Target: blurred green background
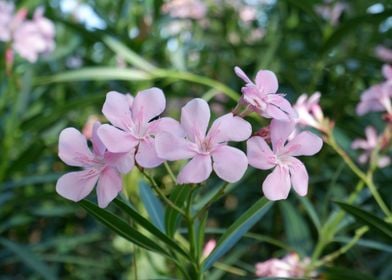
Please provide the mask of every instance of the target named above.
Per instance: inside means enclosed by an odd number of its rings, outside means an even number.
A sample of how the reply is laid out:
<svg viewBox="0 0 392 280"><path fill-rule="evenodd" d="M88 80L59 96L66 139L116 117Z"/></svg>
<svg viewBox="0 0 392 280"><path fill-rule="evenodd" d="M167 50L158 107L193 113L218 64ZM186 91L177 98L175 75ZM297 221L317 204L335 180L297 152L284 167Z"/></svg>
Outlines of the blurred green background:
<svg viewBox="0 0 392 280"><path fill-rule="evenodd" d="M117 1L60 0L44 1L16 1L17 8L27 7L31 15L36 6L45 6L45 15L56 24L56 50L52 53L41 57L37 63L31 64L16 56L12 74L6 75L4 56L6 44L0 43L0 273L0 279L132 279L132 264L135 247L112 234L77 205L62 198L54 192L57 177L69 170L57 157L57 144L59 132L68 125L81 129L92 114L103 120L101 109L107 91L114 90L135 94L139 90L154 86L162 88L168 100L166 115L177 117L181 106L190 98L207 96L216 117L232 109L237 102L225 95L220 86L203 81L203 76L218 81L239 94L243 82L235 76L233 69L237 64L252 77L260 69L270 69L278 75L280 89L292 103L302 93L322 92L321 102L325 115L336 121L338 142L355 158L356 153L349 148L352 139L363 136L364 126L371 124L381 129L383 124L379 114L371 114L361 118L355 116L355 107L363 90L382 80L381 67L384 62L375 55L375 48L380 45L392 48L392 1L340 1L345 7L336 22L320 14L320 8L331 9L338 1L325 2L305 0L210 0L202 1L206 14L199 18L180 18L166 10L164 1L121 0ZM247 274L242 279L252 279L255 262L285 255L292 247L303 256L309 256L317 239L317 230L302 201L294 194L287 201L278 203L252 230L259 238L244 238L221 262L234 263ZM303 159L310 175L309 200L314 207L321 225L336 207L331 201L343 199L356 187L357 179L333 151L326 146L317 157ZM382 236L370 231L360 244L338 259L329 279L369 279L370 275L378 279L392 279L392 246L385 244ZM210 238L215 238L261 195L261 184L266 173L249 168L245 179L231 187L231 193L211 209L208 223L211 229ZM148 279L171 269L159 256L142 253L138 262L141 279ZM387 204L391 206L392 190L392 172L390 167L377 172L376 181ZM336 249L352 235L355 222L347 218L337 239L327 247L327 252ZM141 63L120 46L125 46L156 67L176 72L159 75L148 74ZM360 205L375 214L379 211L367 190L360 194ZM138 173L126 177L127 193L136 197ZM217 271L214 279L237 279L241 277ZM261 240L267 235L284 243L277 246ZM160 168L154 174L165 184L164 169ZM207 192L219 182L214 177L205 188ZM254 131L263 126L260 121L252 119ZM110 44L107 35L116 38L121 45ZM84 72L69 71L91 69Z"/></svg>

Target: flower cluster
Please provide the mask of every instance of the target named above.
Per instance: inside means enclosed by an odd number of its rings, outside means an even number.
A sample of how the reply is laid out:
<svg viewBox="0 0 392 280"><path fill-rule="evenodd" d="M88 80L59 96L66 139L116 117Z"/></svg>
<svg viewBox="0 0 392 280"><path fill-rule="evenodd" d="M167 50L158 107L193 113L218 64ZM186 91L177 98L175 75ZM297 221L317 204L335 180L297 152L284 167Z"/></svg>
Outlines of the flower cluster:
<svg viewBox="0 0 392 280"><path fill-rule="evenodd" d="M310 156L318 152L322 146L322 139L309 131L302 131L288 141L296 126L296 112L282 94L277 93L278 81L274 73L264 69L257 73L255 84L250 80L240 68L236 67L234 72L247 83L242 89L243 94L239 103L234 111L217 118L208 129L211 115L208 103L200 98L191 99L182 109L180 121L167 117L160 117L166 106L165 94L159 88L152 88L139 92L135 97L112 91L107 94L102 111L111 124L94 123L91 140L93 147L93 153L88 148L87 139L74 128L67 128L60 133L59 150L60 158L68 165L82 167L84 171L72 172L64 175L58 180L56 188L59 194L76 202L87 196L98 181L97 191L99 207L106 207L121 189L121 174L129 172L133 168L154 168L166 161L189 160L178 174L177 179L178 184L200 183L208 179L213 172L224 181L231 183L239 181L247 170L248 164L261 170L274 169L266 178L262 186L264 194L270 200L286 199L292 186L300 196L306 195L308 186L308 174L302 162L295 157L303 155ZM272 150L264 138L257 135L252 137L252 127L243 117L251 112L257 112L260 116L273 119L268 129L272 146ZM247 140L247 154L227 143L231 142L241 142Z"/></svg>
<svg viewBox="0 0 392 280"><path fill-rule="evenodd" d="M15 9L13 4L5 1L0 1L0 41L8 42L12 45L12 49L16 51L20 56L33 63L38 59L38 55L51 52L55 46L54 38L55 34L55 28L53 23L43 16L43 9L39 8L35 10L32 20L26 19L28 11L25 9L21 9L15 13ZM12 55L7 51L7 61L12 60Z"/></svg>

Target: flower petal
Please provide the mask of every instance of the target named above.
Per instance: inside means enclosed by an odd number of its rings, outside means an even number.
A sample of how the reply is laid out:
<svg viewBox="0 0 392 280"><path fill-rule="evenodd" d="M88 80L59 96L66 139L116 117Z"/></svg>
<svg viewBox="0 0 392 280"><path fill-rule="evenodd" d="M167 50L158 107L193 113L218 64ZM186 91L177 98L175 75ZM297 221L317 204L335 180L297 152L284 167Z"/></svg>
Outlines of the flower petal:
<svg viewBox="0 0 392 280"><path fill-rule="evenodd" d="M228 182L233 183L239 181L243 176L246 170L248 165L248 161L246 155L241 150L225 145L223 145L218 148L212 153L213 163L213 168L217 175L222 179Z"/></svg>
<svg viewBox="0 0 392 280"><path fill-rule="evenodd" d="M250 138L247 142L247 155L249 163L252 167L264 170L273 168L276 164L274 163L276 158L269 146L263 138L258 136L255 136Z"/></svg>
<svg viewBox="0 0 392 280"><path fill-rule="evenodd" d="M190 101L182 108L181 113L181 125L185 130L190 140L194 141L197 139L204 138L206 133L210 118L210 110L207 102L199 98L195 98Z"/></svg>
<svg viewBox="0 0 392 280"><path fill-rule="evenodd" d="M210 175L212 171L212 167L211 158L209 155L197 155L185 165L178 175L177 180L178 184L199 183L205 181Z"/></svg>
<svg viewBox="0 0 392 280"><path fill-rule="evenodd" d="M267 108L267 114L270 110L269 114L273 114L276 113L276 109L281 111L277 117L272 116L270 117L286 120L294 119L298 117L298 115L291 105L290 103L283 95L279 94L269 94L267 98L268 107ZM284 116L281 115L283 112Z"/></svg>
<svg viewBox="0 0 392 280"><path fill-rule="evenodd" d="M166 102L165 97L162 90L158 88L154 87L149 89L138 92L136 96L133 101L132 108L132 115L135 122L143 123L147 123L155 117L159 116L164 110L166 106Z"/></svg>
<svg viewBox="0 0 392 280"><path fill-rule="evenodd" d="M235 116L231 113L222 116L215 120L211 128L208 133L207 137L210 137L214 143L218 143L230 141L243 141L249 138L252 132L251 125L246 121L240 117Z"/></svg>
<svg viewBox="0 0 392 280"><path fill-rule="evenodd" d="M60 159L68 165L82 167L87 165L89 161L94 161L94 156L88 147L86 138L79 131L74 128L67 128L62 130L59 137L59 155Z"/></svg>
<svg viewBox="0 0 392 280"><path fill-rule="evenodd" d="M242 69L237 66L235 66L234 69L235 74L245 82L250 84L254 84L253 83L249 78L244 72Z"/></svg>
<svg viewBox="0 0 392 280"><path fill-rule="evenodd" d="M104 144L110 152L115 153L125 153L131 151L136 147L140 140L135 139L130 133L125 132L110 125L104 123L98 130L98 135Z"/></svg>
<svg viewBox="0 0 392 280"><path fill-rule="evenodd" d="M297 135L290 141L287 144L284 149L288 152L289 155L294 156L309 156L313 155L317 153L321 150L323 143L322 139L318 136L309 131L303 131Z"/></svg>
<svg viewBox="0 0 392 280"><path fill-rule="evenodd" d="M261 92L265 94L276 93L278 89L278 80L274 72L267 70L260 70L256 75L255 81L257 87Z"/></svg>
<svg viewBox="0 0 392 280"><path fill-rule="evenodd" d="M168 132L174 135L178 136L185 137L185 132L178 121L172 118L166 117L162 117L164 118L159 118L158 120L151 122L149 127L148 129L148 133L152 135L156 135L160 133L161 132Z"/></svg>
<svg viewBox="0 0 392 280"><path fill-rule="evenodd" d="M125 95L115 91L111 91L107 93L105 102L103 106L102 111L106 118L115 126L124 130L127 130L134 125L128 99L130 99Z"/></svg>
<svg viewBox="0 0 392 280"><path fill-rule="evenodd" d="M290 189L290 180L289 171L287 167L278 165L274 169L271 174L268 175L264 181L262 186L263 192L266 198L273 201L277 200L286 199L288 196Z"/></svg>
<svg viewBox="0 0 392 280"><path fill-rule="evenodd" d="M187 140L182 137L179 137L167 132L159 133L155 138L155 146L157 154L160 158L167 160L172 161L191 158L195 155L195 144Z"/></svg>
<svg viewBox="0 0 392 280"><path fill-rule="evenodd" d="M382 72L384 77L388 80L392 80L392 66L387 64L384 64L382 68Z"/></svg>
<svg viewBox="0 0 392 280"><path fill-rule="evenodd" d="M56 192L63 197L76 202L81 200L87 196L93 189L97 181L100 174L97 170L93 169L89 169L81 171L67 173L59 178L56 185Z"/></svg>
<svg viewBox="0 0 392 280"><path fill-rule="evenodd" d="M282 121L274 119L271 122L270 127L271 143L272 141L273 150L276 151L281 148L282 148L288 137L293 131L295 127L295 123L293 122Z"/></svg>
<svg viewBox="0 0 392 280"><path fill-rule="evenodd" d="M305 196L307 194L308 188L308 181L309 179L307 171L305 167L301 161L291 156L290 160L289 167L291 179L291 182L295 191L301 196Z"/></svg>
<svg viewBox="0 0 392 280"><path fill-rule="evenodd" d="M106 208L111 201L115 198L122 189L122 179L120 175L117 171L112 168L105 168L102 172L98 182L97 188L97 192L98 206L101 208Z"/></svg>
<svg viewBox="0 0 392 280"><path fill-rule="evenodd" d="M97 132L101 124L100 122L96 121L93 126L93 130L92 134L91 141L93 145L93 149L94 153L95 154L99 156L103 156L106 150L106 147L101 140L98 135Z"/></svg>
<svg viewBox="0 0 392 280"><path fill-rule="evenodd" d="M159 166L164 160L158 157L158 156L155 149L154 140L153 138L149 137L149 138L141 140L135 157L137 163L141 166L145 168L153 168Z"/></svg>
<svg viewBox="0 0 392 280"><path fill-rule="evenodd" d="M105 163L110 166L117 169L121 174L128 173L134 166L134 150L130 151L132 152L124 153L116 153L106 152L105 155Z"/></svg>

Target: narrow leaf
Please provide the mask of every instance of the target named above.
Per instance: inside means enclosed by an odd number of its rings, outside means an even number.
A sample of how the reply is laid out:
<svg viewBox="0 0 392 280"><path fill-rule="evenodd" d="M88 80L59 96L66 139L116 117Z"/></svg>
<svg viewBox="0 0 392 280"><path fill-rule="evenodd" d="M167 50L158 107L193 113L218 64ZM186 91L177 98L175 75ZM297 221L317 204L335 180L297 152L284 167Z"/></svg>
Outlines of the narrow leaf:
<svg viewBox="0 0 392 280"><path fill-rule="evenodd" d="M152 191L150 187L143 181L142 181L139 186L139 190L140 196L147 211L154 225L157 227L163 232L165 231L164 220L164 208L162 204Z"/></svg>
<svg viewBox="0 0 392 280"><path fill-rule="evenodd" d="M35 254L26 246L23 246L9 240L0 237L0 244L12 252L25 264L33 270L37 272L43 279L47 279L49 280L53 279L57 279L51 269Z"/></svg>
<svg viewBox="0 0 392 280"><path fill-rule="evenodd" d="M140 215L136 210L132 208L132 206L125 202L117 198L114 201L117 206L131 217L136 222L146 230L171 248L175 250L185 256L188 257L187 253L181 248L177 245L177 243L170 238L161 231L147 220L147 219Z"/></svg>
<svg viewBox="0 0 392 280"><path fill-rule="evenodd" d="M158 244L154 241L146 237L135 229L131 227L123 220L119 218L110 212L104 209L100 208L88 200L84 200L79 203L88 213L92 215L109 228L122 237L135 244L148 250L154 251L168 256L170 255Z"/></svg>
<svg viewBox="0 0 392 280"><path fill-rule="evenodd" d="M57 83L62 82L85 81L110 80L140 81L147 80L151 80L152 78L149 74L143 71L132 69L125 69L110 67L87 67L81 69L63 72L50 76L37 78L36 83L38 84Z"/></svg>
<svg viewBox="0 0 392 280"><path fill-rule="evenodd" d="M235 245L238 240L258 221L265 215L272 206L272 202L270 202L265 198L261 198L250 208L240 217L237 219L235 223L231 225L218 241L217 245L208 257L203 263L203 269L204 271L208 269L222 256Z"/></svg>
<svg viewBox="0 0 392 280"><path fill-rule="evenodd" d="M165 226L167 234L171 237L173 237L178 226L179 225L181 216L180 215L176 210L170 207L171 208L167 207L169 208L166 208L165 217ZM171 201L177 206L181 208L183 207L185 201L188 196L191 189L183 186L176 186L172 193L170 197Z"/></svg>
<svg viewBox="0 0 392 280"><path fill-rule="evenodd" d="M374 215L355 206L353 206L349 204L341 202L336 202L342 209L351 215L355 218L360 222L370 227L370 229L374 229L385 236L390 239L392 239L392 225L387 223L378 217Z"/></svg>

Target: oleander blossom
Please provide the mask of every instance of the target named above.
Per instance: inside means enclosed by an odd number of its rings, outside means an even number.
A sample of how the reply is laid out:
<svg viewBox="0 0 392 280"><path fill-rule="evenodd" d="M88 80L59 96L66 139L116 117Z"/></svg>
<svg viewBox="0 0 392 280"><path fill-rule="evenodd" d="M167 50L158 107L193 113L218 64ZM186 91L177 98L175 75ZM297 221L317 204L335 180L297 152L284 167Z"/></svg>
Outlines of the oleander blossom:
<svg viewBox="0 0 392 280"><path fill-rule="evenodd" d="M295 136L292 140L288 140L289 135L294 131L295 126L293 122L280 121L273 119L270 125L270 134L272 145L272 150L263 138L259 136L251 137L247 142L247 152L249 165L258 169L265 170L274 168L272 172L267 176L262 185L264 196L270 200L279 200L287 198L292 184L295 191L301 196L306 196L308 188L308 174L306 169L302 162L295 157L300 156L310 156L319 152L322 146L322 139L316 135L308 131L304 131Z"/></svg>
<svg viewBox="0 0 392 280"><path fill-rule="evenodd" d="M168 14L172 17L177 18L192 19L199 20L204 18L207 12L207 7L202 1L198 0L170 0L162 6L162 11Z"/></svg>
<svg viewBox="0 0 392 280"><path fill-rule="evenodd" d="M120 173L128 173L132 168L127 158L130 157L129 153L122 153L116 154L108 152L106 148L97 135L97 131L100 126L100 122L96 122L94 126L92 138L92 152L88 147L86 138L79 131L74 128L66 128L60 133L59 140L59 158L69 166L82 167L82 171L69 172L58 179L56 186L57 193L70 200L77 202L88 196L97 183L97 195L99 207L104 208L115 198L122 189L122 179Z"/></svg>
<svg viewBox="0 0 392 280"><path fill-rule="evenodd" d="M251 81L247 75L238 67L235 67L234 70L237 76L247 83L245 85L241 90L243 94L240 101L242 103L247 104L249 108L264 117L282 120L289 121L296 117L296 113L289 102L284 98L284 94L277 93L278 87L278 81L276 76L272 71L266 70L261 70L256 74L255 83Z"/></svg>
<svg viewBox="0 0 392 280"><path fill-rule="evenodd" d="M251 134L251 126L247 121L230 113L222 116L215 120L207 134L207 130L210 118L210 110L206 101L197 98L190 101L182 108L181 115L181 126L184 131L182 136L168 132L164 133L159 133L156 137L156 148L158 156L165 160L174 161L184 159L191 159L183 168L176 179L179 184L194 183L199 183L205 181L210 175L213 169L220 178L228 182L235 182L241 179L247 168L248 163L246 155L240 150L227 145L228 140L237 142L247 140Z"/></svg>
<svg viewBox="0 0 392 280"><path fill-rule="evenodd" d="M215 248L217 243L215 239L210 239L205 245L202 252L202 256L205 258L207 258Z"/></svg>
<svg viewBox="0 0 392 280"><path fill-rule="evenodd" d="M261 277L304 277L306 272L306 268L310 263L310 259L305 257L302 261L296 253L292 253L287 255L281 259L273 258L266 261L257 263L255 266L256 273L255 271L256 276Z"/></svg>
<svg viewBox="0 0 392 280"><path fill-rule="evenodd" d="M358 158L358 162L362 164L364 164L368 162L373 151L377 146L380 142L379 135L378 137L377 132L375 128L371 126L367 126L365 130L366 139L355 139L352 143L351 147L354 149L359 149L363 150L363 152ZM380 168L384 168L390 164L390 158L387 156L380 155L378 158L378 162L377 163Z"/></svg>
<svg viewBox="0 0 392 280"><path fill-rule="evenodd" d="M386 47L381 45L380 45L375 48L375 55L380 59L383 61L390 63L392 63L392 49Z"/></svg>
<svg viewBox="0 0 392 280"><path fill-rule="evenodd" d="M323 130L324 115L320 106L319 103L321 95L319 91L309 96L303 93L297 100L293 107L297 114L296 123L303 127L309 126L315 128L319 130Z"/></svg>
<svg viewBox="0 0 392 280"><path fill-rule="evenodd" d="M153 168L158 166L164 161L156 155L154 140L154 136L161 131L170 131L175 134L182 133L182 130L177 122L170 118L157 118L164 111L166 104L165 97L161 89L155 88L151 88L139 92L134 99L131 95L125 95L114 91L108 92L102 111L106 118L110 121L112 125L106 124L102 125L98 130L98 134L100 138L109 151L113 153L123 153L130 152L129 162L133 167L135 160L140 167L148 168Z"/></svg>
<svg viewBox="0 0 392 280"><path fill-rule="evenodd" d="M11 40L11 28L12 22L14 18L14 4L6 1L0 1L0 41L7 41Z"/></svg>
<svg viewBox="0 0 392 280"><path fill-rule="evenodd" d="M327 20L332 24L330 25L335 26L339 23L339 19L345 10L348 10L348 5L339 1L335 2L333 2L330 0L325 0L323 4L315 6L315 10L323 19Z"/></svg>

